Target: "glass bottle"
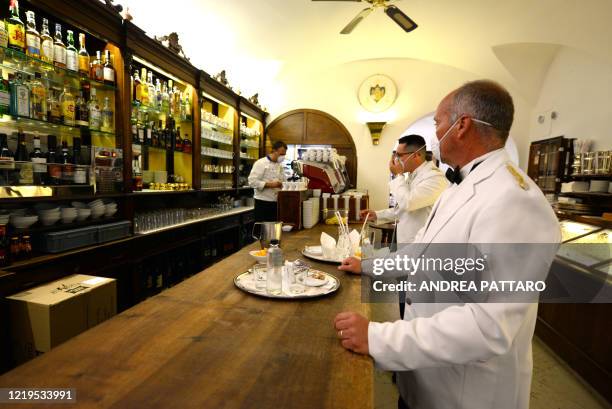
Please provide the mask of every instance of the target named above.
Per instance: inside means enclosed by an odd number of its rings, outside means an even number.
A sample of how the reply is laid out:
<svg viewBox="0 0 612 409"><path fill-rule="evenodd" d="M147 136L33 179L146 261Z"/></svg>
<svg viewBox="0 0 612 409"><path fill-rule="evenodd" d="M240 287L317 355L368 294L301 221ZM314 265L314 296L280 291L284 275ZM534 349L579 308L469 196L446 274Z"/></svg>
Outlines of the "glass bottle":
<svg viewBox="0 0 612 409"><path fill-rule="evenodd" d="M23 259L27 259L31 258L32 254L32 249L30 237L29 235L24 235L21 240L20 245L20 258Z"/></svg>
<svg viewBox="0 0 612 409"><path fill-rule="evenodd" d="M110 105L110 101L109 97L104 97L104 104L101 112L102 118L102 130L106 132L113 132L113 111Z"/></svg>
<svg viewBox="0 0 612 409"><path fill-rule="evenodd" d="M9 256L9 249L8 251L9 246L6 225L0 223L0 267L4 267L8 266L10 261Z"/></svg>
<svg viewBox="0 0 612 409"><path fill-rule="evenodd" d="M141 106L149 106L148 84L146 83L147 79L147 72L146 68L143 67L141 70L141 74L140 78L142 82L141 87L141 96L140 103L141 101Z"/></svg>
<svg viewBox="0 0 612 409"><path fill-rule="evenodd" d="M22 81L21 75L19 74L13 78L10 88L11 90L11 102L10 107L11 115L25 117L30 117L30 93L28 88Z"/></svg>
<svg viewBox="0 0 612 409"><path fill-rule="evenodd" d="M54 43L53 39L50 34L48 26L48 20L44 17L42 21L42 26L40 35L41 45L40 52L40 56L42 60L48 63L53 63L54 59Z"/></svg>
<svg viewBox="0 0 612 409"><path fill-rule="evenodd" d="M155 86L153 82L153 75L152 71L149 71L147 75L147 84L148 92L149 106L154 109L157 109L156 104L157 98L156 100Z"/></svg>
<svg viewBox="0 0 612 409"><path fill-rule="evenodd" d="M72 163L72 159L69 152L67 142L62 140L62 147L61 152L59 156L59 162L62 166L62 184L72 184L74 180L74 167Z"/></svg>
<svg viewBox="0 0 612 409"><path fill-rule="evenodd" d="M161 83L159 78L157 79L156 80L155 88L156 102L156 109L161 111L162 107L162 100Z"/></svg>
<svg viewBox="0 0 612 409"><path fill-rule="evenodd" d="M78 52L74 44L74 35L72 30L67 30L67 36L66 59L66 65L67 69L72 71L77 72L79 68L78 57Z"/></svg>
<svg viewBox="0 0 612 409"><path fill-rule="evenodd" d="M103 82L104 80L104 68L102 62L101 56L101 52L100 51L96 51L96 56L94 60L91 65L91 78L95 80L96 81Z"/></svg>
<svg viewBox="0 0 612 409"><path fill-rule="evenodd" d="M47 161L47 156L42 152L41 147L40 136L34 136L33 143L33 150L30 154L30 160L33 164L33 183L36 185L41 185L45 183L45 179L47 171L46 163Z"/></svg>
<svg viewBox="0 0 612 409"><path fill-rule="evenodd" d="M31 163L29 163L29 157L26 145L25 134L21 132L17 132L18 141L18 145L17 150L15 154L15 162L21 162L19 165L20 170L19 173L19 185L29 185L33 184L33 167Z"/></svg>
<svg viewBox="0 0 612 409"><path fill-rule="evenodd" d="M191 121L192 119L192 112L190 94L189 92L185 91L183 101L183 120L187 121Z"/></svg>
<svg viewBox="0 0 612 409"><path fill-rule="evenodd" d="M138 118L137 113L137 107L133 104L131 111L131 115L130 119L131 127L132 143L135 144L139 144L138 136L137 119Z"/></svg>
<svg viewBox="0 0 612 409"><path fill-rule="evenodd" d="M173 91L173 80L169 80L168 85L168 90L169 106L169 110L168 114L169 116L173 115L173 113L175 109L175 104L174 106L175 101Z"/></svg>
<svg viewBox="0 0 612 409"><path fill-rule="evenodd" d="M66 47L62 39L62 31L61 24L56 23L55 27L54 44L54 65L61 68L66 68Z"/></svg>
<svg viewBox="0 0 612 409"><path fill-rule="evenodd" d="M169 115L170 110L170 106L168 90L168 86L166 82L164 82L162 86L162 91L161 112L167 115Z"/></svg>
<svg viewBox="0 0 612 409"><path fill-rule="evenodd" d="M80 47L78 53L78 69L80 74L85 77L89 77L90 71L90 57L87 51L85 42L86 38L84 33L79 33L79 43Z"/></svg>
<svg viewBox="0 0 612 409"><path fill-rule="evenodd" d="M82 185L87 183L86 176L87 178L87 172L85 167L78 165L82 165L81 160L81 138L75 137L73 140L73 148L72 163L75 165L74 168L73 180L74 184L78 184Z"/></svg>
<svg viewBox="0 0 612 409"><path fill-rule="evenodd" d="M181 138L180 127L178 127L176 131L175 138L175 147L174 149L179 152L182 152L183 148L182 140Z"/></svg>
<svg viewBox="0 0 612 409"><path fill-rule="evenodd" d="M82 91L80 91L75 103L75 126L88 127L89 125L89 109L88 107Z"/></svg>
<svg viewBox="0 0 612 409"><path fill-rule="evenodd" d="M267 275L266 290L268 294L275 295L280 295L282 292L282 270L284 263L282 250L280 249L278 240L271 240L267 255Z"/></svg>
<svg viewBox="0 0 612 409"><path fill-rule="evenodd" d="M8 47L19 51L23 52L25 47L25 28L23 23L19 16L19 7L18 0L10 0L9 6L10 12L10 16L7 20L8 32L9 37L8 40Z"/></svg>
<svg viewBox="0 0 612 409"><path fill-rule="evenodd" d="M75 126L75 99L69 88L67 82L64 86L63 92L60 97L60 102L62 110L62 116L64 124L70 126Z"/></svg>
<svg viewBox="0 0 612 409"><path fill-rule="evenodd" d="M136 70L133 75L134 81L134 100L133 102L137 104L141 104L142 100L142 83L138 70Z"/></svg>
<svg viewBox="0 0 612 409"><path fill-rule="evenodd" d="M57 163L60 163L59 154L57 150L57 139L55 135L48 135L47 140L48 149L47 156L47 184L52 185L60 185L62 177L62 167Z"/></svg>
<svg viewBox="0 0 612 409"><path fill-rule="evenodd" d="M62 110L60 102L58 96L59 90L52 88L48 89L47 110L47 121L56 124L60 124L62 120L61 115L62 117Z"/></svg>
<svg viewBox="0 0 612 409"><path fill-rule="evenodd" d="M174 85L173 91L174 105L174 109L172 115L176 118L180 118L181 108L181 94L177 87L175 86Z"/></svg>
<svg viewBox="0 0 612 409"><path fill-rule="evenodd" d="M8 147L8 138L6 134L2 133L0 135L0 176L0 185L10 185L11 181L10 174L15 168L14 156L12 151Z"/></svg>
<svg viewBox="0 0 612 409"><path fill-rule="evenodd" d="M47 88L41 80L42 76L40 72L36 72L34 80L29 82L30 94L30 117L34 119L42 121L46 120L47 116Z"/></svg>
<svg viewBox="0 0 612 409"><path fill-rule="evenodd" d="M96 89L92 87L91 92L91 98L89 102L89 128L93 130L100 130L101 124L101 111L99 103L97 99L96 93Z"/></svg>
<svg viewBox="0 0 612 409"><path fill-rule="evenodd" d="M113 86L115 85L115 70L112 61L110 50L105 50L105 59L103 67L103 80L105 84Z"/></svg>
<svg viewBox="0 0 612 409"><path fill-rule="evenodd" d="M0 70L0 116L10 113L11 97L10 99L10 89L8 81L4 79L2 74L2 70Z"/></svg>
<svg viewBox="0 0 612 409"><path fill-rule="evenodd" d="M41 39L39 34L36 29L35 14L33 11L27 11L26 14L27 18L26 41L26 51L27 55L38 58L40 58Z"/></svg>

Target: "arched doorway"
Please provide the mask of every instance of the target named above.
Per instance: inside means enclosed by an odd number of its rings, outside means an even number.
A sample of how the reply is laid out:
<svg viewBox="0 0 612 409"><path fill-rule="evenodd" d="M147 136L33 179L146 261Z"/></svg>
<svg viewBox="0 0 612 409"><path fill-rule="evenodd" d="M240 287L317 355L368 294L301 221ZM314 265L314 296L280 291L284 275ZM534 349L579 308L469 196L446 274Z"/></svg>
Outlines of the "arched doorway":
<svg viewBox="0 0 612 409"><path fill-rule="evenodd" d="M339 155L347 156L346 167L352 187L357 185L357 153L352 136L343 124L333 116L325 112L312 109L297 109L282 114L268 125L266 129L265 146L266 152L274 141L281 140L290 145L331 145L336 148Z"/></svg>

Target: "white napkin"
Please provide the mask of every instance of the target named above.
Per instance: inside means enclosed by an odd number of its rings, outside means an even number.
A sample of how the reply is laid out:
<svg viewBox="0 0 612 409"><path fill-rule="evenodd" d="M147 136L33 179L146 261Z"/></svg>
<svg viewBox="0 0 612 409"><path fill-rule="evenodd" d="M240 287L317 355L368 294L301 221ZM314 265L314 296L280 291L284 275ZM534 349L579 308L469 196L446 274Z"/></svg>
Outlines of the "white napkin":
<svg viewBox="0 0 612 409"><path fill-rule="evenodd" d="M312 255L319 256L323 254L322 251L322 246L306 246L305 248L307 253L311 254Z"/></svg>
<svg viewBox="0 0 612 409"><path fill-rule="evenodd" d="M335 255L336 249L336 240L325 232L322 232L320 240L321 244L322 252L324 257L329 259L333 259Z"/></svg>

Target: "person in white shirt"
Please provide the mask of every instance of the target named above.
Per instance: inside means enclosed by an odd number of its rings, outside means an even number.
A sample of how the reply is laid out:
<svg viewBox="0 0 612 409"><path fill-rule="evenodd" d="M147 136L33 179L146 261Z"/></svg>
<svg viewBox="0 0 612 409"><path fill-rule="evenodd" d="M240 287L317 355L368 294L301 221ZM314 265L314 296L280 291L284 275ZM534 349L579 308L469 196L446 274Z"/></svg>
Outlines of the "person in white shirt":
<svg viewBox="0 0 612 409"><path fill-rule="evenodd" d="M361 354L369 354L380 368L397 371L397 383L401 398L399 408L427 409L528 409L532 371L532 340L539 306L533 301L503 302L468 302L446 303L416 302L406 305L406 314L403 320L381 323L373 322L354 312L342 312L335 317L334 326L343 347ZM518 259L510 250L489 261L497 273L532 281L545 280L561 238L558 221L551 207L537 185L511 161L504 148L513 120L514 108L511 95L499 84L486 80L469 82L452 92L441 101L435 115L437 137L432 145L434 155L451 166L453 184L438 199L425 225L419 232L414 242L391 256L410 255L412 245L432 247L437 243L523 243L527 249ZM373 274L373 261L347 258L338 269L354 273ZM546 244L554 249L544 255L537 249ZM415 283L424 276L418 273L406 279ZM400 271L390 269L391 275Z"/></svg>
<svg viewBox="0 0 612 409"><path fill-rule="evenodd" d="M425 140L420 135L408 135L400 138L395 152L389 164L390 171L396 176L389 184L390 191L393 195L397 204L392 208L376 211L368 209L361 212L362 218L369 214L369 220L376 220L386 222L397 222L397 244L408 243L413 241L417 233L424 225L436 200L448 186L448 182L444 174L430 161L426 160Z"/></svg>
<svg viewBox="0 0 612 409"><path fill-rule="evenodd" d="M283 141L277 141L273 143L271 152L265 157L258 160L254 163L248 178L248 183L254 190L255 207L254 211L255 221L277 221L277 200L278 192L286 178L282 164L285 158L287 146Z"/></svg>

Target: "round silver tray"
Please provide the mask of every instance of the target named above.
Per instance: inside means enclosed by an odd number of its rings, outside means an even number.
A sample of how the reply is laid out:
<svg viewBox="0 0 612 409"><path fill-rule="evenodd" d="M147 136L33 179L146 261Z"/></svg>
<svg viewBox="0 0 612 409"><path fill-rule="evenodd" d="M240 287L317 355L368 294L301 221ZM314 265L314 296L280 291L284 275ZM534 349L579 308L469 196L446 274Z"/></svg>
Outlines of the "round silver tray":
<svg viewBox="0 0 612 409"><path fill-rule="evenodd" d="M322 297L336 292L340 286L340 282L338 278L331 274L317 270L314 271L325 274L328 280L332 280L333 284L331 286L325 285L318 287L306 287L307 289L305 293L296 295L290 295L283 293L276 295L269 294L264 290L257 290L244 284L244 280L253 272L249 271L240 274L234 278L234 283L237 288L247 293L266 298L291 300L298 299L304 299Z"/></svg>
<svg viewBox="0 0 612 409"><path fill-rule="evenodd" d="M343 260L337 260L325 258L323 255L314 255L306 251L306 249L303 249L301 253L301 254L310 259L322 262L336 264L341 264Z"/></svg>

